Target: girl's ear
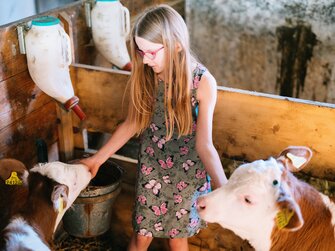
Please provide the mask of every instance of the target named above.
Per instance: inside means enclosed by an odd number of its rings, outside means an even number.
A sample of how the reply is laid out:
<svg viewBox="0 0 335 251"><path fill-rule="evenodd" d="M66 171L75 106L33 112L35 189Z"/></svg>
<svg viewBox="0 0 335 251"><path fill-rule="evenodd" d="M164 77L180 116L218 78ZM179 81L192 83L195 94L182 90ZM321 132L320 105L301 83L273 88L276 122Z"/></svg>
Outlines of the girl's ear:
<svg viewBox="0 0 335 251"><path fill-rule="evenodd" d="M292 172L296 172L304 168L310 160L312 156L312 151L308 147L300 146L291 146L287 148L278 156L277 161L278 161L282 162L286 168Z"/></svg>

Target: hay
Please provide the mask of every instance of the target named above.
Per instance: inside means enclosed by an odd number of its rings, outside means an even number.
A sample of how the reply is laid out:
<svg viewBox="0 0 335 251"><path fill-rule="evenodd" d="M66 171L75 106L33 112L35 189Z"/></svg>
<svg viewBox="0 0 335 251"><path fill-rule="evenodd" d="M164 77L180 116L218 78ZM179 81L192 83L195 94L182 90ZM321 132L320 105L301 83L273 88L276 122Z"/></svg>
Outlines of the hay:
<svg viewBox="0 0 335 251"><path fill-rule="evenodd" d="M113 247L112 239L109 233L104 234L98 237L88 238L78 238L71 236L67 235L66 237L61 240L58 240L54 245L54 250L57 251L68 251L72 250L89 251L109 251L113 250L114 251L125 250L125 246L121 248Z"/></svg>

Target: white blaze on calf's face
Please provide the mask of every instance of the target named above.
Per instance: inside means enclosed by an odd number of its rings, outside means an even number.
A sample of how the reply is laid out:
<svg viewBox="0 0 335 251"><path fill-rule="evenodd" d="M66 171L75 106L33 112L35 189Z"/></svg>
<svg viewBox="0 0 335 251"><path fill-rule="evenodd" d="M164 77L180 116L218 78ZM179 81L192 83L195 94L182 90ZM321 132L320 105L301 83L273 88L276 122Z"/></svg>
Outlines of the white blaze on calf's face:
<svg viewBox="0 0 335 251"><path fill-rule="evenodd" d="M201 217L208 222L216 222L229 229L230 229L243 238L245 238L247 234L250 238L250 233L267 238L263 235L270 235L277 209L275 204L279 194L279 187L282 171L282 167L274 158L265 161L260 160L247 164L245 164L237 168L229 179L228 183L222 187L213 191L207 195L199 198L198 203L198 210Z"/></svg>
<svg viewBox="0 0 335 251"><path fill-rule="evenodd" d="M65 212L72 204L79 195L82 190L88 185L91 179L91 174L88 170L86 166L82 164L68 164L60 162L53 162L42 165L37 165L30 170L30 172L37 172L49 178L54 180L59 183L67 186L69 190L66 202L66 207L59 214L57 218L56 227L60 221Z"/></svg>
<svg viewBox="0 0 335 251"><path fill-rule="evenodd" d="M29 171L34 172L38 172L43 175L52 179L61 184L67 185L69 189L68 199L69 203L67 204L72 204L74 200L78 197L79 193L86 187L91 179L91 175L86 166L79 164L67 164L60 162L53 162L42 165L37 165Z"/></svg>

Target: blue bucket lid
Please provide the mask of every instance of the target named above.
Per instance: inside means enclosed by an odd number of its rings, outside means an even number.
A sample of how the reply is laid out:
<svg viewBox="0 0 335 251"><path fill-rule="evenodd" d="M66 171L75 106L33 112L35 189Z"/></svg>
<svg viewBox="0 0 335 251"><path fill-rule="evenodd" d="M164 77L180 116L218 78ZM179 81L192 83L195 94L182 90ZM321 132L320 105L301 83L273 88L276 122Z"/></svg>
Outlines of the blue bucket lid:
<svg viewBox="0 0 335 251"><path fill-rule="evenodd" d="M115 2L120 0L95 0L98 2Z"/></svg>
<svg viewBox="0 0 335 251"><path fill-rule="evenodd" d="M50 26L55 25L60 23L60 20L58 18L51 16L42 16L32 20L32 25L39 26Z"/></svg>

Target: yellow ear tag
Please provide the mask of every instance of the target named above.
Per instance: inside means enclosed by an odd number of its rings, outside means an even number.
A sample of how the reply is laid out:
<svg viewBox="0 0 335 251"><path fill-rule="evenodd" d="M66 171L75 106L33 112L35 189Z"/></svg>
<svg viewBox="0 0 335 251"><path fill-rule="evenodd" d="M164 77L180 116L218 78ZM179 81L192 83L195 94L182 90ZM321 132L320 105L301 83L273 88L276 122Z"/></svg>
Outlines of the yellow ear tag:
<svg viewBox="0 0 335 251"><path fill-rule="evenodd" d="M286 156L288 158L292 161L293 166L297 168L298 169L306 162L306 158L302 157L296 156L290 153L287 153Z"/></svg>
<svg viewBox="0 0 335 251"><path fill-rule="evenodd" d="M282 229L287 225L294 214L294 211L290 211L289 209L285 208L277 213L276 218L276 224L278 228L278 229Z"/></svg>
<svg viewBox="0 0 335 251"><path fill-rule="evenodd" d="M58 211L60 215L63 211L64 207L64 203L62 202L64 202L62 197L59 197L58 202L59 206Z"/></svg>
<svg viewBox="0 0 335 251"><path fill-rule="evenodd" d="M11 174L11 175L5 182L6 185L22 185L23 182L20 179L17 175L17 172L13 171Z"/></svg>

